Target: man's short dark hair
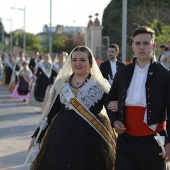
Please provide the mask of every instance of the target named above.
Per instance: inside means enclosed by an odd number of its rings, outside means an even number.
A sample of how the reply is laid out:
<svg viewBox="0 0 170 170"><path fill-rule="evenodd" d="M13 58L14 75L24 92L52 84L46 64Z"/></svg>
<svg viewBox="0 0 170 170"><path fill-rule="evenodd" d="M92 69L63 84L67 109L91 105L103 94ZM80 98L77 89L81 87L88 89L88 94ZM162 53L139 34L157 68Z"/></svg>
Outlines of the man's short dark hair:
<svg viewBox="0 0 170 170"><path fill-rule="evenodd" d="M165 47L165 51L169 51L169 48L167 47Z"/></svg>
<svg viewBox="0 0 170 170"><path fill-rule="evenodd" d="M133 31L133 33L132 37L133 35L133 39L136 35L146 33L151 35L151 38L155 39L155 31L149 27L147 26L141 26L137 28Z"/></svg>
<svg viewBox="0 0 170 170"><path fill-rule="evenodd" d="M56 54L58 55L63 55L63 52L61 51Z"/></svg>
<svg viewBox="0 0 170 170"><path fill-rule="evenodd" d="M39 52L38 51L34 51L34 54L39 54Z"/></svg>
<svg viewBox="0 0 170 170"><path fill-rule="evenodd" d="M159 48L165 48L167 46L163 44L159 46L161 47Z"/></svg>
<svg viewBox="0 0 170 170"><path fill-rule="evenodd" d="M25 53L22 51L20 51L19 54L19 56Z"/></svg>
<svg viewBox="0 0 170 170"><path fill-rule="evenodd" d="M117 53L118 51L119 53L119 46L117 44L111 43L113 44L110 44L108 48L115 48Z"/></svg>

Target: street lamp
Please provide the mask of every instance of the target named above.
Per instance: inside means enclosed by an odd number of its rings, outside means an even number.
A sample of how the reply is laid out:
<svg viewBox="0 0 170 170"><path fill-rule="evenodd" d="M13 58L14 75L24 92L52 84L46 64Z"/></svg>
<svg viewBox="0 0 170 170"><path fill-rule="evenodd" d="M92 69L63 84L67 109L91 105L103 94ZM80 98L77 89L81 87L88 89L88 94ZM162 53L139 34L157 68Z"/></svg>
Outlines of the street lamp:
<svg viewBox="0 0 170 170"><path fill-rule="evenodd" d="M4 45L4 38L5 40L4 35L4 27L2 23L1 21L1 27L0 26L1 31L1 35L2 45ZM0 17L0 21L2 20Z"/></svg>
<svg viewBox="0 0 170 170"><path fill-rule="evenodd" d="M11 9L13 9L20 10L24 12L24 25L23 32L24 30L23 37L23 49L25 53L26 47L26 33L25 29L26 21L25 23L26 19L26 8L25 7L23 8L19 8L11 7Z"/></svg>
<svg viewBox="0 0 170 170"><path fill-rule="evenodd" d="M127 38L126 39L127 33L127 0L122 0L122 5L123 3L122 10L122 62L126 62L126 52Z"/></svg>
<svg viewBox="0 0 170 170"><path fill-rule="evenodd" d="M12 47L13 49L12 44L12 19L7 19L1 18L1 20L5 20L10 22L10 52L12 52Z"/></svg>
<svg viewBox="0 0 170 170"><path fill-rule="evenodd" d="M52 0L50 0L50 22L49 27L50 25L49 38L49 54L52 55Z"/></svg>

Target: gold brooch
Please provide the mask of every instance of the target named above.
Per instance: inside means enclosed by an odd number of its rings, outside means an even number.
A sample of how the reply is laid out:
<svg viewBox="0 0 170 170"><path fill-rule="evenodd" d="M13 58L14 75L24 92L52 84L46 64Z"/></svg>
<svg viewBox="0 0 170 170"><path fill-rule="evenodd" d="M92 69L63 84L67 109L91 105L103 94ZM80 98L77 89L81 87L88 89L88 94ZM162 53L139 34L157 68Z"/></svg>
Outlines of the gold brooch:
<svg viewBox="0 0 170 170"><path fill-rule="evenodd" d="M153 75L153 72L149 72L149 75Z"/></svg>

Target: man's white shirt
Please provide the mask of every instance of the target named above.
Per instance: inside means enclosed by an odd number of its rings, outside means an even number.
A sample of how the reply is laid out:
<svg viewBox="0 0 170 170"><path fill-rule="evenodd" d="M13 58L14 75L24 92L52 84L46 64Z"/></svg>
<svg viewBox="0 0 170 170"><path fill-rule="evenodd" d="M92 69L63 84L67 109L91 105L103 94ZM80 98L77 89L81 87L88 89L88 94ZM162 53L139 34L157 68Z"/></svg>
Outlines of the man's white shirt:
<svg viewBox="0 0 170 170"><path fill-rule="evenodd" d="M140 68L136 62L132 79L129 87L127 91L127 96L125 102L125 106L139 106L146 107L146 91L145 87L147 76L148 71L150 63L147 64L144 68ZM147 121L147 107L145 112L144 119L145 124ZM155 130L157 126L157 124L156 124L149 126L152 130Z"/></svg>
<svg viewBox="0 0 170 170"><path fill-rule="evenodd" d="M112 74L112 77L111 78L113 79L117 71L116 62L118 60L114 60L113 62L110 60L109 59L110 62ZM111 76L111 75L110 74L110 76Z"/></svg>

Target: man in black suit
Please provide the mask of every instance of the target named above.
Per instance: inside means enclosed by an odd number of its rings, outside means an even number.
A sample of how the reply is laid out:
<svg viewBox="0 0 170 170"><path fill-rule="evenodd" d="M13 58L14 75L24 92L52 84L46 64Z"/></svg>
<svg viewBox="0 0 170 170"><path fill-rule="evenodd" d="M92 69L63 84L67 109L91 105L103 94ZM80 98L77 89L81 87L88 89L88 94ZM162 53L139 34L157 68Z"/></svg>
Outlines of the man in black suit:
<svg viewBox="0 0 170 170"><path fill-rule="evenodd" d="M112 84L115 74L120 68L124 66L124 64L122 62L118 61L117 62L117 57L119 53L119 46L116 44L110 44L108 48L108 60L102 63L101 62L100 69L100 70L104 78L108 80L110 84Z"/></svg>
<svg viewBox="0 0 170 170"><path fill-rule="evenodd" d="M39 52L35 51L31 60L30 59L29 67L31 70L34 75L35 69L35 68L38 62Z"/></svg>
<svg viewBox="0 0 170 170"><path fill-rule="evenodd" d="M131 64L124 66L120 71L116 73L112 86L107 98L107 105L112 101L118 101L118 108L116 111L115 105L111 110L107 108L107 112L113 126L118 134L116 156L116 165L115 170L164 170L164 162L170 161L170 75L169 71L158 62L156 60L154 53L156 48L155 37L155 31L146 26L137 27L133 32L133 39L132 48L136 56ZM165 144L165 153L158 143L158 137L163 141L159 143L163 148Z"/></svg>

